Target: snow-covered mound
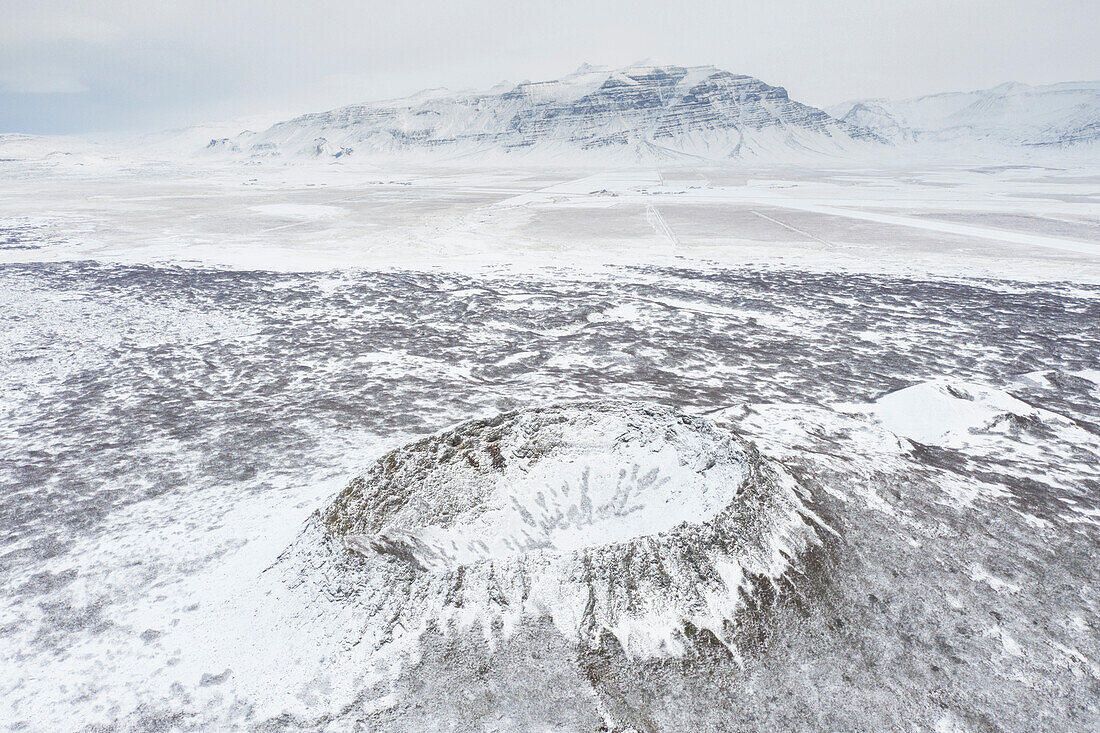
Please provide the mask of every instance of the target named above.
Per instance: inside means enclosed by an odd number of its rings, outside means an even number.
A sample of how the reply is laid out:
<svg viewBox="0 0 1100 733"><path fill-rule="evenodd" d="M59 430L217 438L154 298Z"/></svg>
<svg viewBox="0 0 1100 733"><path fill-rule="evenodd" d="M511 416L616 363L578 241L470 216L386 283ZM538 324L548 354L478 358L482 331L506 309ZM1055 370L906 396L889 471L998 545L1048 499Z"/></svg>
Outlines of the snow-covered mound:
<svg viewBox="0 0 1100 733"><path fill-rule="evenodd" d="M949 142L956 141L983 141L1003 144L1033 146L1067 146L1100 141L1100 81L1063 83L1040 86L1010 83L984 90L936 94L901 100L872 99L849 102L828 108L829 113L855 126L872 130L881 137L897 143L913 141Z"/></svg>
<svg viewBox="0 0 1100 733"><path fill-rule="evenodd" d="M793 153L841 153L861 142L881 142L875 135L858 126L836 120L824 112L790 99L785 89L710 66L688 67L641 64L615 70L585 66L561 80L522 83L513 87L478 93L427 92L405 99L351 106L278 123L261 133L245 133L232 140L212 140L213 149L242 151L254 157L336 157L432 151L453 156L490 151L555 155L570 151L640 158L698 156L709 158L789 156Z"/></svg>
<svg viewBox="0 0 1100 733"><path fill-rule="evenodd" d="M569 641L584 645L610 631L630 655L659 656L682 653L687 639L705 631L724 644L734 644L737 612L759 583L774 588L818 535L795 482L780 466L763 458L753 445L703 419L684 416L669 408L633 403L605 402L530 410L472 422L390 452L345 488L326 509L316 514L282 560L283 570L298 582L320 584L319 592L348 599L365 608L367 648L381 648L409 632L412 637L428 628L473 625L505 633L528 620L549 620Z"/></svg>
<svg viewBox="0 0 1100 733"><path fill-rule="evenodd" d="M974 382L939 380L916 384L881 397L869 409L870 413L891 432L921 444L983 453L1006 446L1005 435L1015 438L1011 444L1022 449L1030 444L1040 446L1049 442L1051 434L1057 434L1069 443L1095 448L1100 447L1100 438L1085 430L1063 415L1033 406L1000 389Z"/></svg>

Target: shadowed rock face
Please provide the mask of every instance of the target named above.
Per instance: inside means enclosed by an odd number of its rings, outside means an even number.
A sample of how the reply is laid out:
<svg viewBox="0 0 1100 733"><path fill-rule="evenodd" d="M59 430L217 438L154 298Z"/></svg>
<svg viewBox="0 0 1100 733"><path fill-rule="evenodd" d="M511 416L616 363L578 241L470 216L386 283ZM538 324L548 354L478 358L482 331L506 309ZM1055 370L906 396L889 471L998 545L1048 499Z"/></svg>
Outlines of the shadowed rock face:
<svg viewBox="0 0 1100 733"><path fill-rule="evenodd" d="M320 114L311 114L280 123L258 136L242 135L244 147L276 143L289 155L316 147L307 145L321 135L341 146L376 152L428 147L489 146L507 150L530 148L549 144L585 150L654 145L665 151L697 152L701 149L721 156L738 155L771 145L805 148L832 148L855 140L882 142L876 135L857 125L837 120L820 110L789 99L786 89L712 67L638 66L616 71L582 71L557 81L520 84L503 94L458 95L347 107Z"/></svg>

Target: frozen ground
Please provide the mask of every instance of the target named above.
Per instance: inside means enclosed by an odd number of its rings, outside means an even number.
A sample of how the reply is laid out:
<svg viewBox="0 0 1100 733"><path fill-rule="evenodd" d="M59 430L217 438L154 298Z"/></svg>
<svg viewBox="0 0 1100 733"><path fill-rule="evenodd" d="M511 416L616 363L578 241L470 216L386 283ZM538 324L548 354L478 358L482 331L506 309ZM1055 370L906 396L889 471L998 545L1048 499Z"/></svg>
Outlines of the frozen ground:
<svg viewBox="0 0 1100 733"><path fill-rule="evenodd" d="M812 170L801 168L637 167L595 171L577 167L461 167L455 162L427 167L406 161L387 164L222 165L212 158L204 164L132 159L110 147L74 144L75 153L48 152L58 143L1 138L0 197L0 262L89 259L137 264L183 263L287 271L320 270L343 267L476 268L492 263L519 266L658 263L785 266L811 270L1099 282L1097 251L1100 244L1100 166L1087 164L1088 155L1035 157L1024 164L910 162L893 157L876 166L841 161Z"/></svg>
<svg viewBox="0 0 1100 733"><path fill-rule="evenodd" d="M191 168L84 155L0 163L0 527L0 727L29 730L214 728L557 729L1091 729L1100 724L1100 277L1099 170L1029 167L747 172L710 170L371 170L363 168ZM407 637L396 653L377 656L369 644L382 624L346 586L362 576L338 563L276 560L310 534L308 518L386 451L473 417L608 397L657 403L734 428L798 481L821 540L791 558L793 573L737 606L743 617L720 644L669 619L664 649L638 654L619 627L582 648L548 620L524 615L507 633L471 619ZM464 542L495 527L499 514L457 526ZM554 549L585 547L592 538L552 535ZM648 484L652 501L669 501L675 485ZM679 519L646 513L648 533ZM639 528L614 526L624 542ZM660 453L652 465L675 475Z"/></svg>

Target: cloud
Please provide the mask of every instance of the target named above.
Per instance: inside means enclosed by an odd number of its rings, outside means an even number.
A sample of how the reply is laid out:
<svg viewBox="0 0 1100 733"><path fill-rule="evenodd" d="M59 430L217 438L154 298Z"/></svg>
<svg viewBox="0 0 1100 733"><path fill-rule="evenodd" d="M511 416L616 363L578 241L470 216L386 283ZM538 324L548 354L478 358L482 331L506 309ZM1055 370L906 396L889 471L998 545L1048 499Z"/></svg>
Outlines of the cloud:
<svg viewBox="0 0 1100 733"><path fill-rule="evenodd" d="M122 28L115 23L96 17L59 9L51 9L31 6L17 11L3 13L4 19L0 26L0 44L30 46L42 43L54 43L60 41L73 41L96 44L106 43L119 39L124 33Z"/></svg>
<svg viewBox="0 0 1100 733"><path fill-rule="evenodd" d="M0 125L20 124L20 131L149 126L176 127L200 121L281 109L302 112L409 94L427 87L488 88L503 79L548 79L568 73L584 61L615 66L650 57L681 64L711 64L785 86L796 100L822 105L859 97L904 97L933 92L986 87L1011 80L1037 84L1096 75L1095 28L1100 21L1100 5L1093 0L913 0L909 2L801 0L557 0L553 3L519 3L514 0L404 0L399 3L376 0L174 0L168 3L128 0L0 0L0 110Z"/></svg>
<svg viewBox="0 0 1100 733"><path fill-rule="evenodd" d="M37 67L37 68L20 69L16 68L0 70L0 91L16 94L77 94L89 91L89 87L70 71Z"/></svg>

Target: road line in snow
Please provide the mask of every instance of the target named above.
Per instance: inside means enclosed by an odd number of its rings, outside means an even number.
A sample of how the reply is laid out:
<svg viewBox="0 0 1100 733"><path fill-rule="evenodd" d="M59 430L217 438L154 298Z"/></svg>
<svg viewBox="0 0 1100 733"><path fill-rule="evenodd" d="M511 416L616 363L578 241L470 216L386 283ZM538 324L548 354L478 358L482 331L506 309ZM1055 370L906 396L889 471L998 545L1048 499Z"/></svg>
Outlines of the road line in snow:
<svg viewBox="0 0 1100 733"><path fill-rule="evenodd" d="M679 247L679 242L664 218L656 208L651 204L646 204L646 215L647 221L658 234L662 235L671 243L674 248Z"/></svg>
<svg viewBox="0 0 1100 733"><path fill-rule="evenodd" d="M752 210L752 213L764 219L774 223L796 233L810 238L828 246L835 246L832 243L818 237L809 233L768 216L756 210Z"/></svg>
<svg viewBox="0 0 1100 733"><path fill-rule="evenodd" d="M861 210L846 209L777 199L768 203L785 208L821 214L844 217L964 236L987 239L1008 243L1036 246L1084 254L1095 255L1100 254L1100 244L1077 240L1064 239L1022 232L908 217Z"/></svg>

